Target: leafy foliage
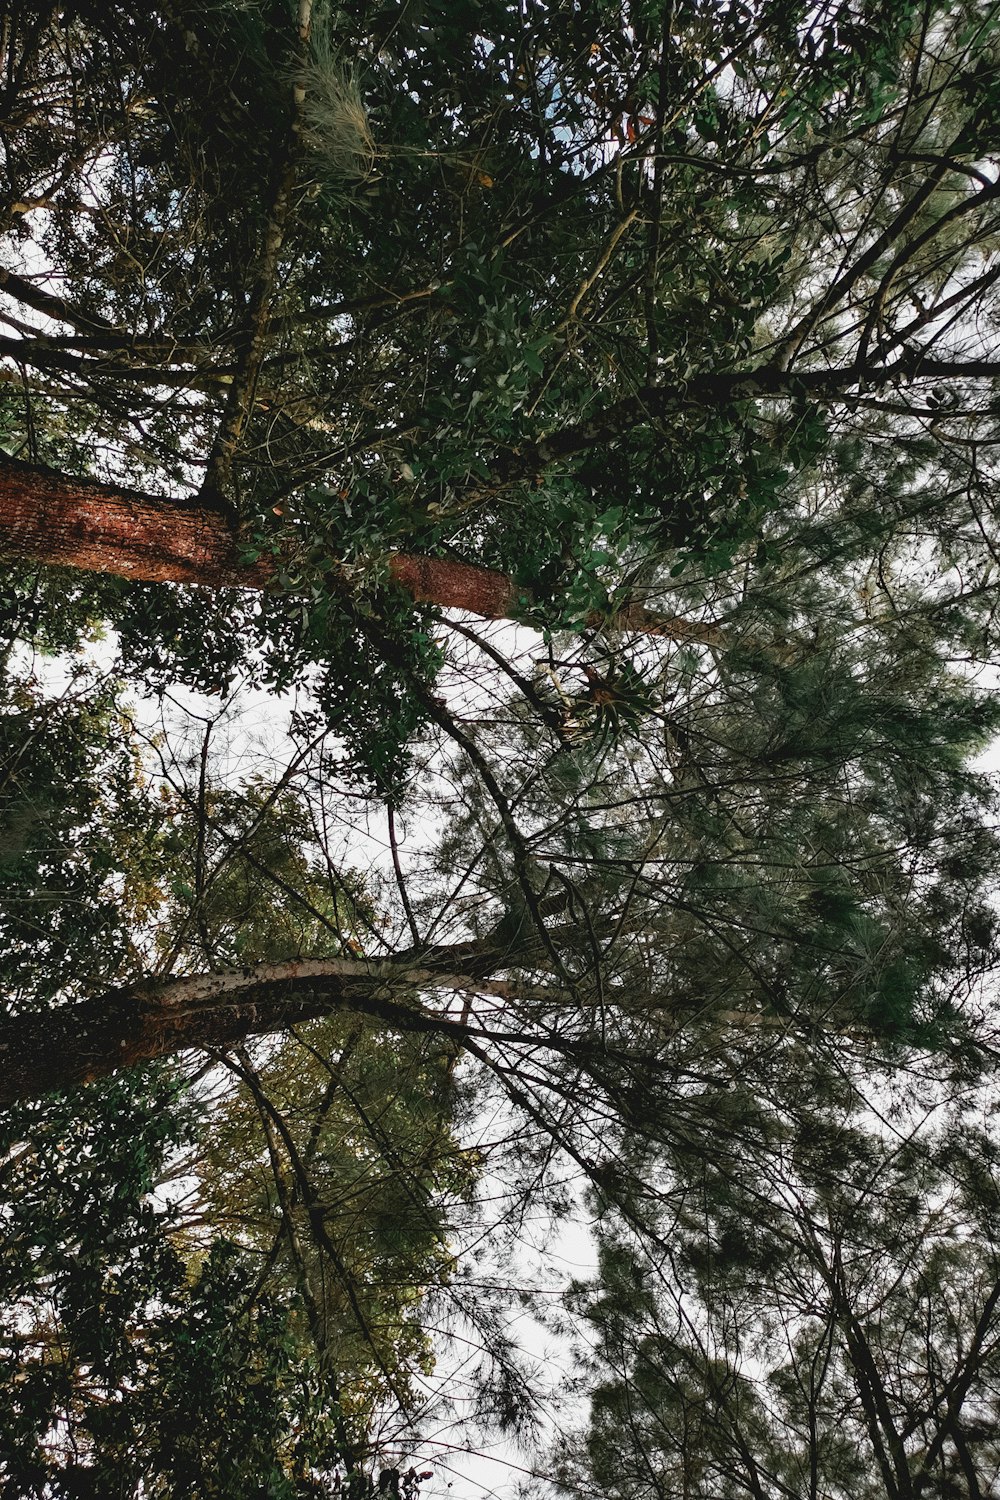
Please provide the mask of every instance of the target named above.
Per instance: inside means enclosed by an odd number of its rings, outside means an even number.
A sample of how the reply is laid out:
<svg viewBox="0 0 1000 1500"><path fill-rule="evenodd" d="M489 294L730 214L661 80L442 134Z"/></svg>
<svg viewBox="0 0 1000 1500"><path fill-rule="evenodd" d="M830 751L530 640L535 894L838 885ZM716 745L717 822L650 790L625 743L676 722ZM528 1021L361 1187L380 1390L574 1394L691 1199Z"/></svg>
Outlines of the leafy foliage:
<svg viewBox="0 0 1000 1500"><path fill-rule="evenodd" d="M244 648L264 654L264 678L281 687L310 674L325 710L381 790L405 780L405 744L428 716L423 698L441 659L424 624L381 587L378 563L392 547L475 561L510 573L547 626L574 626L623 602L638 573L649 592L693 566L716 574L757 547L773 513L799 504L802 474L823 460L839 484L886 447L946 432L949 458L991 430L989 341L974 322L995 281L996 188L979 163L992 148L994 17L964 3L794 4L584 7L568 18L531 6L421 6L419 11L316 10L306 49L281 7L171 3L128 26L87 5L33 25L26 10L12 15L8 234L58 271L58 297L35 275L4 282L22 334L6 352L22 372L4 410L9 450L169 489L190 483L238 517L247 558L278 550L287 561L261 611L225 600L211 632L191 628L192 602L157 589L104 591L130 663L155 678L171 672L202 687L230 681ZM358 565L347 590L330 556ZM74 74L72 99L56 83L65 66ZM221 627L235 609L245 641Z"/></svg>
<svg viewBox="0 0 1000 1500"><path fill-rule="evenodd" d="M869 1495L986 1493L998 1465L996 1335L999 1282L994 1220L997 1184L995 1138L968 1111L940 1109L931 1128L914 1116L925 1111L929 1079L922 1080L923 1100L896 1096L882 1133L860 1125L860 1112L871 1103L828 1073L810 1069L805 1091L792 1089L739 1173L707 1163L701 1182L678 1193L669 1166L658 1176L660 1251L605 1221L599 1281L574 1293L594 1333L591 1418L586 1438L558 1463L558 1476L570 1492L671 1496L717 1495L720 1485L763 1496L819 1492Z"/></svg>
<svg viewBox="0 0 1000 1500"><path fill-rule="evenodd" d="M259 978L231 1047L179 1055L102 1082L108 1057L80 1056L80 1090L14 1106L3 1119L0 1476L7 1495L413 1495L421 1438L446 1405L428 1394L443 1323L485 1357L456 1360L454 1405L522 1430L539 1402L508 1337L520 1271L501 1252L566 1221L583 1189L601 1222L599 1274L565 1305L589 1330L590 1427L555 1465L559 1485L618 1496L985 1495L995 1483L995 1133L982 1095L995 1069L996 789L973 761L995 736L996 463L1000 11L968 0L658 0L310 5L169 0L128 16L83 3L6 8L0 440L9 456L115 484L200 498L246 565L272 568L260 594L32 571L13 537L0 600L5 679L0 700L0 971L7 1019L43 1017L55 1033L78 1004L151 1006L162 981L197 975L201 1005L239 1010L227 983ZM193 749L67 655L100 636L130 692L263 690L275 719L298 693L288 740L269 727L271 766L221 774L211 705ZM488 577L522 627L496 635L405 596L389 565L400 556ZM309 1020L291 1027L279 1004L307 960L327 967ZM940 1108L941 1127L915 1123L919 1093Z"/></svg>

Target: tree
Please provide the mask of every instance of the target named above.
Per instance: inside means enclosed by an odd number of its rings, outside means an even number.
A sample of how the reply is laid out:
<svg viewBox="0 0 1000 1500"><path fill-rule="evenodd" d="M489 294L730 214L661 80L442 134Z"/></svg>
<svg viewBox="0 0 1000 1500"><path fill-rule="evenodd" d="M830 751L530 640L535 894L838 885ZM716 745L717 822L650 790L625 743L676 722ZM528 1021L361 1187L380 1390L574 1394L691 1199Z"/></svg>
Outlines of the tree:
<svg viewBox="0 0 1000 1500"><path fill-rule="evenodd" d="M995 1132L977 1110L948 1102L926 1075L905 1088L882 1081L879 1128L861 1124L860 1114L872 1107L853 1079L808 1067L804 1090L776 1110L751 1162L707 1164L700 1184L661 1177L657 1244L605 1223L599 1281L575 1290L593 1329L591 1426L558 1476L574 1491L636 1496L755 1495L978 1496L990 1494L998 1476L997 1345L1000 1293L994 1220L997 1184Z"/></svg>
<svg viewBox="0 0 1000 1500"><path fill-rule="evenodd" d="M415 1400L409 1382L426 1371L429 1350L415 1311L428 1287L452 1275L446 1237L451 1205L464 1202L475 1176L475 1160L454 1141L450 1052L421 1038L385 1039L353 1018L298 1029L268 1054L220 1059L213 1085L202 1060L176 1059L54 1098L56 1073L37 1074L39 1100L15 1102L4 1111L1 1144L5 1244L0 1322L0 1482L10 1495L183 1494L257 1495L265 1482L278 1493L309 1494L337 1479L366 1494L380 1445L407 1442L384 1415ZM69 994L101 973L105 983L145 962L183 969L236 951L251 962L276 944L339 952L371 909L362 881L347 870L333 892L313 862L308 819L291 785L215 789L207 755L195 754L193 787L168 760L153 787L132 727L108 684L87 685L81 668L63 698L47 702L39 683L9 681L2 820L8 882L3 921L3 977L9 1024L47 1017L44 1048L52 1041ZM87 1051L80 1033L72 1041L78 1061ZM239 1090L219 1082L229 1069Z"/></svg>
<svg viewBox="0 0 1000 1500"><path fill-rule="evenodd" d="M4 718L11 1003L1 1025L18 1261L6 1297L9 1340L30 1378L7 1387L12 1492L86 1493L113 1471L167 1494L371 1486L378 1462L412 1453L432 1294L474 1313L448 1242L484 1171L508 1173L519 1202L566 1211L559 1170L588 1183L629 1234L654 1245L661 1173L683 1194L716 1161L739 1202L760 1201L756 1153L783 1082L817 1055L936 1059L959 1078L991 1065L991 1026L977 1008L995 951L993 791L967 763L996 730L995 704L974 678L994 648L996 367L988 317L997 268L995 8L905 2L550 9L499 4L333 12L169 0L136 20L95 7L10 9L5 97L8 197L0 504L13 709ZM94 628L112 629L117 671L138 687L298 689L287 769L225 783L212 775L209 733L183 775L106 689L63 704L17 677L24 642L65 651ZM486 1405L514 1425L532 1402L492 1307L479 1314ZM334 852L333 825L385 841L382 874L366 878ZM516 640L440 615L454 604L534 627ZM106 1249L94 1204L116 1177L128 1185ZM951 1483L963 1460L949 1438L926 1467ZM83 1282L70 1271L78 1205L88 1224ZM491 1146L463 1146L481 1118L501 1121ZM168 1196L180 1173L195 1178L187 1211ZM401 826L430 829L419 859Z"/></svg>
<svg viewBox="0 0 1000 1500"><path fill-rule="evenodd" d="M382 593L386 552L403 546L396 575L439 602L468 602L487 585L496 614L525 590L547 624L576 624L656 597L680 555L718 566L749 542L804 467L848 430L864 452L940 434L972 463L991 428L992 355L971 330L994 282L995 182L980 166L996 132L990 15L960 7L830 5L797 29L786 5L676 15L666 32L654 15L581 13L567 30L501 5L401 22L221 7L207 14L173 3L131 30L95 11L12 21L10 234L48 263L45 273L7 272L10 448L98 474L194 489L198 502L160 513L179 537L200 513L223 551L200 565L216 583L232 564L231 527L247 567L279 558L264 608L235 606L282 682L321 662L329 715L350 733L376 680L383 699L407 698L395 745L358 746L382 778L399 775L399 739L425 715L404 678L432 674L438 656L407 608ZM133 591L111 612L152 658L188 675L203 671L158 619L164 594ZM23 473L5 471L9 547L23 547ZM149 507L140 520L143 555L159 552ZM465 575L457 593L449 561L510 576ZM115 464L87 460L107 438ZM370 636L371 612L385 616L381 645ZM98 546L88 564L115 565Z"/></svg>

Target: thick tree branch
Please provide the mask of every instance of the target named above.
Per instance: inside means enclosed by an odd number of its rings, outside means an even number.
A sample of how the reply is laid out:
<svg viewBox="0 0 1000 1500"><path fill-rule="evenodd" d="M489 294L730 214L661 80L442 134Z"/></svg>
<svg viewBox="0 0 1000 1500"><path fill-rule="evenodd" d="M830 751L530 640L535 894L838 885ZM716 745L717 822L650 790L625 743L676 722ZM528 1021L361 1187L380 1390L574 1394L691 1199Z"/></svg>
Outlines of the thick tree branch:
<svg viewBox="0 0 1000 1500"><path fill-rule="evenodd" d="M0 268L0 290L18 301L55 320L68 324L83 333L109 335L119 339L121 332L105 319L95 315L85 313L62 297L47 291L31 280L6 269Z"/></svg>
<svg viewBox="0 0 1000 1500"><path fill-rule="evenodd" d="M212 588L265 588L282 563L282 554L266 555L249 565L242 560L242 549L226 516L199 497L165 498L65 475L0 456L0 555L14 561L74 568L138 580L189 584ZM533 599L506 574L457 560L396 553L387 558L388 574L417 601L467 611L489 619L520 618L530 611ZM660 615L640 605L627 605L608 618L595 615L590 624L713 644L721 643L721 632L711 625Z"/></svg>
<svg viewBox="0 0 1000 1500"><path fill-rule="evenodd" d="M160 980L145 980L82 1002L0 1022L0 1106L66 1089L190 1048L229 1048L251 1036L267 1034L340 1011L373 1018L401 1031L434 1033L461 1043L470 1035L514 1043L524 1040L520 1031L494 1030L424 1009L418 998L420 990L473 992L507 1002L515 998L543 1000L550 1006L563 994L558 986L489 981L404 959L380 962L327 958L261 963L236 970Z"/></svg>
<svg viewBox="0 0 1000 1500"><path fill-rule="evenodd" d="M634 430L660 422L684 410L701 407L718 408L759 400L789 400L805 396L816 401L848 402L858 390L874 391L924 378L940 380L995 379L1000 375L1000 362L993 359L961 361L933 359L917 349L906 349L892 363L791 371L770 364L754 370L709 372L675 384L647 386L604 407L598 414L582 422L568 425L534 442L510 451L495 463L496 476L506 482L536 477L551 465L604 444L614 444Z"/></svg>

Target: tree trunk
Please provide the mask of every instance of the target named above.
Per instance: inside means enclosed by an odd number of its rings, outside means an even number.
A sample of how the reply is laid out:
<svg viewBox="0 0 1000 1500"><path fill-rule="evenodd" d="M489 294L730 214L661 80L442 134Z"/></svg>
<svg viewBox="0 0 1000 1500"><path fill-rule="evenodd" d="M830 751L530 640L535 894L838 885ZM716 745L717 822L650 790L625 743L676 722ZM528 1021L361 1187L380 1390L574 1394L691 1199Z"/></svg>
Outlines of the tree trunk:
<svg viewBox="0 0 1000 1500"><path fill-rule="evenodd" d="M9 558L116 575L139 580L199 584L214 588L230 586L263 588L268 576L267 567L241 568L236 542L224 517L196 500L167 499L75 478L4 458L0 467L0 551Z"/></svg>
<svg viewBox="0 0 1000 1500"><path fill-rule="evenodd" d="M49 469L23 464L0 456L0 555L9 559L85 570L139 580L204 586L264 589L280 559L265 557L250 565L241 562L241 549L225 516L196 498L171 499L66 476ZM397 553L388 557L389 574L417 601L463 610L491 619L516 618L530 607L531 601L507 574L457 561ZM618 628L714 643L721 633L709 625L661 616L636 604L617 611L611 623Z"/></svg>
<svg viewBox="0 0 1000 1500"><path fill-rule="evenodd" d="M417 1000L418 987L484 993L508 1000L513 986L438 971L407 960L381 963L347 959L303 959L252 965L240 970L142 982L84 1002L0 1021L0 1107L66 1089L190 1048L229 1048L251 1036L270 1033L341 1010L372 1017L401 1030L432 1032L442 1036L487 1035L482 1029L422 1009Z"/></svg>
<svg viewBox="0 0 1000 1500"><path fill-rule="evenodd" d="M77 1003L0 1020L0 1108L72 1088L186 1049L234 1047L250 1037L272 1033L340 1011L375 1019L399 1032L424 1032L461 1044L466 1037L536 1048L543 1044L568 1055L589 1054L591 1047L540 1030L527 1037L521 1027L485 1026L469 1018L466 998L473 993L509 1005L517 999L539 1003L549 1009L570 999L558 983L517 982L483 977L474 971L488 962L490 952L473 943L427 950L420 959L411 952L389 960L330 958L260 962L240 969L163 979L145 979ZM445 992L460 998L453 1016L424 1007L420 995ZM617 1055L602 1042L599 1049L602 1058ZM457 971L455 965L467 959L473 972Z"/></svg>
<svg viewBox="0 0 1000 1500"><path fill-rule="evenodd" d="M240 969L163 979L146 979L73 1004L0 1020L0 1108L78 1087L113 1073L189 1049L230 1049L253 1037L272 1033L340 1011L375 1020L399 1032L432 1034L454 1047L492 1042L520 1049L536 1060L540 1050L565 1055L590 1072L616 1063L631 1068L647 1055L610 1046L603 1035L572 1037L540 1020L529 1025L517 1011L517 1002L530 1003L551 1016L560 1008L578 1009L578 998L557 981L485 978L490 969L510 960L487 945L469 943L404 953L394 959L303 958L252 964ZM787 1017L720 1010L714 1021L725 1028L788 1029ZM466 1002L474 995L503 1002L503 1013L491 1010L491 1025L477 1020ZM454 997L453 1014L426 1007L420 996L443 993ZM870 1040L870 1032L850 1027L838 1034Z"/></svg>

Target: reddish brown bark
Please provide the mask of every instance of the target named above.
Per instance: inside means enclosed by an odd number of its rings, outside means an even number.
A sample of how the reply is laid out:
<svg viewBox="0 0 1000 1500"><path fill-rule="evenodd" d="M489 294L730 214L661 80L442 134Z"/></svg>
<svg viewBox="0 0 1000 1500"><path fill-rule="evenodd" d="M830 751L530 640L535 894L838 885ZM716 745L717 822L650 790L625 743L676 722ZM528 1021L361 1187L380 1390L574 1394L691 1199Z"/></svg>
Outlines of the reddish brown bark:
<svg viewBox="0 0 1000 1500"><path fill-rule="evenodd" d="M493 619L511 618L515 613L519 592L509 576L496 571L453 560L437 559L410 554L396 553L389 558L389 569L392 576L416 601L442 604Z"/></svg>
<svg viewBox="0 0 1000 1500"><path fill-rule="evenodd" d="M276 567L275 558L263 558L251 566L240 562L240 548L225 516L196 499L172 499L66 476L49 469L24 464L0 457L0 556L148 581L181 583L210 587L264 588ZM458 561L397 552L388 559L389 574L418 601L468 611L490 619L514 618L530 606L530 599L503 573ZM660 616L638 605L616 612L613 623L620 628L711 642L719 633L706 625Z"/></svg>
<svg viewBox="0 0 1000 1500"><path fill-rule="evenodd" d="M166 499L85 480L73 479L56 472L3 459L0 469L0 550L5 556L143 580L201 584L215 588L228 585L262 587L267 577L265 570L241 568L233 536L223 516L194 501Z"/></svg>
<svg viewBox="0 0 1000 1500"><path fill-rule="evenodd" d="M429 602L465 610L489 619L512 619L524 615L531 607L531 597L506 574L464 563L405 554L395 554L389 558L389 573L419 602ZM610 622L615 628L663 636L678 640L688 639L708 644L722 644L722 631L705 623L665 616L638 604L631 604L615 612L611 622L595 612L587 621L593 629Z"/></svg>

